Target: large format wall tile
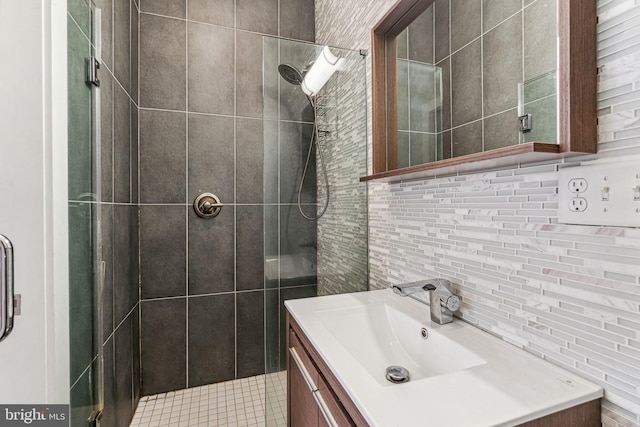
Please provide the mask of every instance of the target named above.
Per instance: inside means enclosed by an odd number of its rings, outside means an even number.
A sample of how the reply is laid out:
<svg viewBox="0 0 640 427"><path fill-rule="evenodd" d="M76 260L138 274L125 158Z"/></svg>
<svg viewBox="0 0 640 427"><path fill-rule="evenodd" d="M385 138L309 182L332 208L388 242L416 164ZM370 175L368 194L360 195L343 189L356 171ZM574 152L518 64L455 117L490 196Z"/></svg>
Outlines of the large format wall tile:
<svg viewBox="0 0 640 427"><path fill-rule="evenodd" d="M95 6L101 9L101 54L102 64L111 70L113 69L113 5L114 0L94 0Z"/></svg>
<svg viewBox="0 0 640 427"><path fill-rule="evenodd" d="M142 384L146 395L185 388L187 384L186 373L186 347L187 343L186 330L186 313L187 305L185 297L184 298L144 301L140 302L141 324L141 362Z"/></svg>
<svg viewBox="0 0 640 427"><path fill-rule="evenodd" d="M286 38L309 41L314 43L315 39L314 4L314 0L280 0L279 4L280 16L280 36Z"/></svg>
<svg viewBox="0 0 640 427"><path fill-rule="evenodd" d="M131 164L130 169L130 202L136 204L139 200L139 110L133 100L130 104L130 160Z"/></svg>
<svg viewBox="0 0 640 427"><path fill-rule="evenodd" d="M182 110L186 110L186 56L185 52L186 34L186 21L177 20L143 13L140 17L140 62L141 66L139 71L140 81L140 107Z"/></svg>
<svg viewBox="0 0 640 427"><path fill-rule="evenodd" d="M481 44L480 39L476 41L451 56L451 77L452 99L452 126L458 126L481 118L482 114L482 82L481 59Z"/></svg>
<svg viewBox="0 0 640 427"><path fill-rule="evenodd" d="M481 35L482 4L482 0L451 0L450 18L451 26L451 51L454 52L466 45Z"/></svg>
<svg viewBox="0 0 640 427"><path fill-rule="evenodd" d="M117 425L127 425L133 417L133 394L132 379L134 375L133 370L133 360L135 357L133 353L133 334L132 330L134 321L133 316L128 316L120 327L114 332L114 371L115 375L114 392L114 403ZM135 324L139 320L135 317Z"/></svg>
<svg viewBox="0 0 640 427"><path fill-rule="evenodd" d="M264 357L265 351L264 344L265 340L264 335L264 291L257 291L255 292L242 292L238 293L236 298L237 338L237 375L241 378L260 374L264 372Z"/></svg>
<svg viewBox="0 0 640 427"><path fill-rule="evenodd" d="M413 22L408 26L408 59L430 64L434 64L434 8L430 7L425 11Z"/></svg>
<svg viewBox="0 0 640 427"><path fill-rule="evenodd" d="M143 299L186 295L186 229L185 206L168 206L142 205L140 209L140 258L141 298Z"/></svg>
<svg viewBox="0 0 640 427"><path fill-rule="evenodd" d="M103 340L113 332L114 328L114 288L113 290L114 281L114 206L109 204L101 204L101 221L102 243L102 249L101 253L105 266L102 294L102 322Z"/></svg>
<svg viewBox="0 0 640 427"><path fill-rule="evenodd" d="M101 98L101 108L100 112L101 118L101 150L100 154L101 158L101 202L113 202L113 164L114 132L113 122L114 104L114 81L110 72L105 72L100 76L101 84L100 90Z"/></svg>
<svg viewBox="0 0 640 427"><path fill-rule="evenodd" d="M484 33L490 30L522 9L522 5L519 1L507 0L482 0L483 29Z"/></svg>
<svg viewBox="0 0 640 427"><path fill-rule="evenodd" d="M113 159L114 193L114 202L127 203L131 202L131 104L130 99L120 86L116 84L115 89L114 104L114 155Z"/></svg>
<svg viewBox="0 0 640 427"><path fill-rule="evenodd" d="M436 84L440 82L436 78L436 73L433 66L421 63L413 62L409 62L408 72L409 92L409 121L411 131L426 132L434 133L438 131L436 123Z"/></svg>
<svg viewBox="0 0 640 427"><path fill-rule="evenodd" d="M482 121L478 121L456 128L452 129L452 137L453 143L452 148L454 157L480 152L482 151Z"/></svg>
<svg viewBox="0 0 640 427"><path fill-rule="evenodd" d="M489 150L517 144L520 136L518 119L518 110L516 108L484 119L484 149Z"/></svg>
<svg viewBox="0 0 640 427"><path fill-rule="evenodd" d="M235 310L233 293L213 296L191 297L187 300L189 305L188 312L188 352L189 356L188 365L188 382L190 387L218 382L233 379L235 375Z"/></svg>
<svg viewBox="0 0 640 427"><path fill-rule="evenodd" d="M557 0L538 0L529 7L525 8L524 13L524 80L526 81L546 73L557 69L557 39L558 35L556 22L557 18Z"/></svg>
<svg viewBox="0 0 640 427"><path fill-rule="evenodd" d="M204 192L210 192L216 194L224 204L234 203L234 119L229 117L195 114L188 114L188 139L189 143L188 154L188 202L192 203L198 195Z"/></svg>
<svg viewBox="0 0 640 427"><path fill-rule="evenodd" d="M234 30L225 28L189 22L188 27L188 107L189 111L230 115L234 114L234 78L235 74L234 57Z"/></svg>
<svg viewBox="0 0 640 427"><path fill-rule="evenodd" d="M189 207L189 229L188 233L189 263L189 295L197 295L224 292L231 292L235 291L234 280L234 223L235 209L233 205L223 207L219 215L212 219L203 219L196 215L193 209Z"/></svg>
<svg viewBox="0 0 640 427"><path fill-rule="evenodd" d="M114 324L118 325L133 308L138 301L139 294L138 279L138 239L137 235L138 227L138 208L133 205L114 205L114 212L114 301Z"/></svg>
<svg viewBox="0 0 640 427"><path fill-rule="evenodd" d="M101 427L117 427L115 401L115 374L114 349L114 337L112 334L106 341L103 346L103 400L104 406L101 421Z"/></svg>
<svg viewBox="0 0 640 427"><path fill-rule="evenodd" d="M262 74L263 66L262 62L263 58L263 39L261 35L242 31L236 31L237 51L242 53L236 56L236 115L238 116L262 118L263 110L263 81Z"/></svg>
<svg viewBox="0 0 640 427"><path fill-rule="evenodd" d="M237 158L236 173L237 184L236 185L236 193L237 203L246 203L261 204L265 202L263 199L263 179L264 167L263 120L243 119L238 118L236 122L236 138L237 142L236 153Z"/></svg>
<svg viewBox="0 0 640 427"><path fill-rule="evenodd" d="M302 165L299 167L295 167L280 168L280 203L296 203L297 199L297 194L302 178L303 169L306 159L312 135L312 125L286 122L280 122L280 134L279 138L280 142L280 165ZM302 188L302 197L301 199L303 203L315 203L316 199L316 173L315 162L310 162L309 169L307 172ZM315 148L311 155L315 157Z"/></svg>
<svg viewBox="0 0 640 427"><path fill-rule="evenodd" d="M236 20L237 28L270 35L278 35L278 0L263 0L259 1L251 0L236 0Z"/></svg>
<svg viewBox="0 0 640 427"><path fill-rule="evenodd" d="M187 143L186 136L187 118L185 113L177 112L147 110L143 109L140 113L140 182L141 190L140 199L141 203L186 203L186 157Z"/></svg>
<svg viewBox="0 0 640 427"><path fill-rule="evenodd" d="M225 26L230 27L234 27L234 0L188 0L188 19L200 22Z"/></svg>
<svg viewBox="0 0 640 427"><path fill-rule="evenodd" d="M130 71L130 77L131 81L130 86L130 94L134 102L137 104L139 103L139 28L139 11L134 0L131 0L131 13L130 44L131 42L130 57L131 64Z"/></svg>
<svg viewBox="0 0 640 427"><path fill-rule="evenodd" d="M141 13L142 12L152 13L158 15L163 15L178 18L185 18L186 12L186 0L140 0Z"/></svg>
<svg viewBox="0 0 640 427"><path fill-rule="evenodd" d="M437 63L450 55L450 39L449 35L450 27L450 21L449 17L450 9L450 0L436 0L434 4L435 8L434 12L435 16L434 36L436 41L434 51L434 61Z"/></svg>
<svg viewBox="0 0 640 427"><path fill-rule="evenodd" d="M483 41L483 95L484 115L486 116L498 113L517 106L518 102L518 86L522 81L522 14L517 14L486 34Z"/></svg>
<svg viewBox="0 0 640 427"><path fill-rule="evenodd" d="M263 251L264 240L263 225L263 207L259 205L255 206L238 206L236 220L236 243L237 247L236 256L236 289L240 291L243 290L249 290L262 289L264 285L264 263L265 263Z"/></svg>
<svg viewBox="0 0 640 427"><path fill-rule="evenodd" d="M131 21L130 0L114 0L114 19L113 23L114 35L114 42L113 46L114 50L114 74L116 78L128 93L130 93L131 85Z"/></svg>

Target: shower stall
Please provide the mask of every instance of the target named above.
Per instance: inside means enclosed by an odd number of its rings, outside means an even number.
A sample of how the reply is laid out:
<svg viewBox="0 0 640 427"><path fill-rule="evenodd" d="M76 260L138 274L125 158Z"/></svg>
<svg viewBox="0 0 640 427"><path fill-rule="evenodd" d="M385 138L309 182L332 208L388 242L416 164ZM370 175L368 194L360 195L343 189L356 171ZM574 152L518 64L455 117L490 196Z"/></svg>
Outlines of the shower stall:
<svg viewBox="0 0 640 427"><path fill-rule="evenodd" d="M69 1L69 174L71 383L72 425L85 425L89 417L101 417L101 426L128 426L140 399L256 376L265 383L264 406L267 426L286 426L284 300L367 290L367 185L358 181L367 169L366 53L266 35L259 27L240 30L224 22L202 23L217 16L204 13L198 17L163 16L176 12L152 2L102 2L103 14L88 0ZM216 192L224 206L217 217L203 220L194 213L193 200L201 192ZM317 72L323 50L331 72L303 86L304 78ZM100 63L99 86L88 78L93 56ZM288 82L277 70L281 64L288 66ZM97 23L107 21L102 38Z"/></svg>

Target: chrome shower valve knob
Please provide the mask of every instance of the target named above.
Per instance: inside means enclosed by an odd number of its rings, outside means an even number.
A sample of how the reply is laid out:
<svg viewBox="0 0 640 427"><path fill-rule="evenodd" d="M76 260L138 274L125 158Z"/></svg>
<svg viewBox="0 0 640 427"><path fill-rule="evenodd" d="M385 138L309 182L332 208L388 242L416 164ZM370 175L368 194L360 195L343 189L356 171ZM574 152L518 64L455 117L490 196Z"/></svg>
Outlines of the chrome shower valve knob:
<svg viewBox="0 0 640 427"><path fill-rule="evenodd" d="M202 193L195 199L193 204L194 210L199 217L206 219L210 219L216 217L221 211L224 204L221 202L219 197L212 193Z"/></svg>

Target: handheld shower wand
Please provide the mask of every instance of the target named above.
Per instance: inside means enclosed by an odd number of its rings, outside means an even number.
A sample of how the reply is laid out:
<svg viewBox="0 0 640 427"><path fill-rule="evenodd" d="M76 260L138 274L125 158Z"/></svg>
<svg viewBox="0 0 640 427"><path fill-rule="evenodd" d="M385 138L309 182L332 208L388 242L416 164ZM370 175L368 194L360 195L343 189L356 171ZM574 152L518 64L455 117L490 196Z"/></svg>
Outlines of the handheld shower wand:
<svg viewBox="0 0 640 427"><path fill-rule="evenodd" d="M328 81L335 72L341 69L345 60L337 57L331 52L328 46L325 46L319 55L307 71L301 72L294 66L287 64L279 64L278 70L283 79L292 84L301 86L302 91L304 92L312 108L314 116L312 134L305 164L297 195L297 204L300 214L307 220L317 220L323 216L328 208L330 191L329 189L328 176L322 146L318 143L319 135L317 121L317 104L316 95ZM323 207L318 215L314 216L307 215L302 208L302 189L309 166L314 143L317 148L320 163L324 179L325 195L325 201Z"/></svg>

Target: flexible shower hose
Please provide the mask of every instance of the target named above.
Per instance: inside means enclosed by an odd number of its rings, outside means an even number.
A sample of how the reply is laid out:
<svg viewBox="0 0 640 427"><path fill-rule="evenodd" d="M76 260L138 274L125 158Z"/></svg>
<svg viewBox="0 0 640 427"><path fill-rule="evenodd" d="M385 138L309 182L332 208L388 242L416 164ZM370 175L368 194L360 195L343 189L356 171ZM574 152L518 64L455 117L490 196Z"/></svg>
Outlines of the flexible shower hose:
<svg viewBox="0 0 640 427"><path fill-rule="evenodd" d="M319 135L317 121L317 108L315 99L311 96L307 96L313 110L314 117L312 133L306 160L297 196L297 204L300 214L306 219L312 221L317 220L323 216L328 208L329 200L329 187L327 171L324 159L322 146L318 143ZM324 205L320 213L316 216L310 216L304 213L301 201L303 184L305 180L309 165L314 142L317 148L319 154L319 158L324 179L324 184L326 192Z"/></svg>

